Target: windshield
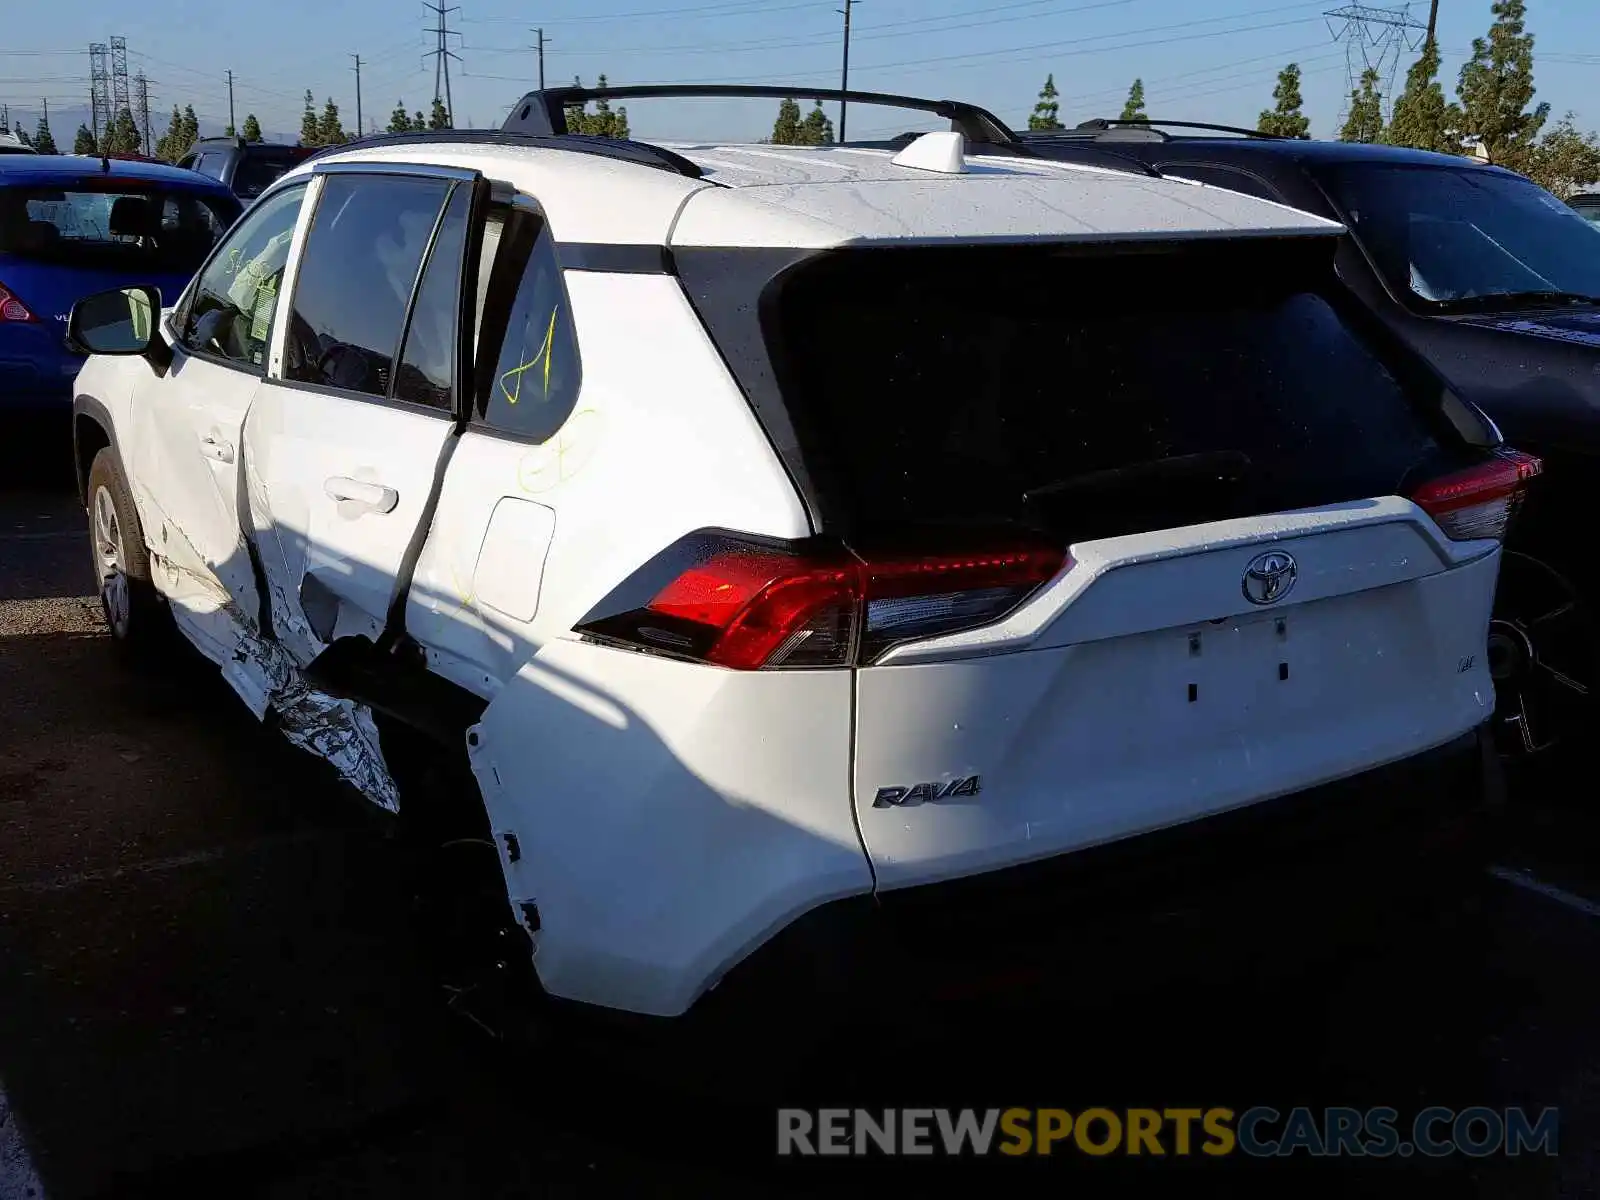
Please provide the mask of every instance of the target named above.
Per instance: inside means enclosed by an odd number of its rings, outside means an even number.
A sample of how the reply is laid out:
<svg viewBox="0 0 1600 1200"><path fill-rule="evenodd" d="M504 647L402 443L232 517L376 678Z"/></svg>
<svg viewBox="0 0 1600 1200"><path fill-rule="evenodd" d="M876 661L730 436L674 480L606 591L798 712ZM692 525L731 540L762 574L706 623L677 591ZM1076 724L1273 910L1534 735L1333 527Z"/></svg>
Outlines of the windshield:
<svg viewBox="0 0 1600 1200"><path fill-rule="evenodd" d="M1323 180L1347 214L1352 229L1392 288L1419 307L1438 310L1496 307L1496 299L1555 292L1573 297L1600 297L1600 240L1572 208L1526 179L1472 168L1356 164L1327 170Z"/></svg>
<svg viewBox="0 0 1600 1200"><path fill-rule="evenodd" d="M186 273L196 269L239 212L235 201L221 197L112 185L103 187L37 187L0 189L0 253L37 261L122 269Z"/></svg>
<svg viewBox="0 0 1600 1200"><path fill-rule="evenodd" d="M233 184L233 188L237 195L247 198L257 197L271 184L311 153L309 149L302 150L286 149L279 151L265 151L256 148L245 154L237 169Z"/></svg>

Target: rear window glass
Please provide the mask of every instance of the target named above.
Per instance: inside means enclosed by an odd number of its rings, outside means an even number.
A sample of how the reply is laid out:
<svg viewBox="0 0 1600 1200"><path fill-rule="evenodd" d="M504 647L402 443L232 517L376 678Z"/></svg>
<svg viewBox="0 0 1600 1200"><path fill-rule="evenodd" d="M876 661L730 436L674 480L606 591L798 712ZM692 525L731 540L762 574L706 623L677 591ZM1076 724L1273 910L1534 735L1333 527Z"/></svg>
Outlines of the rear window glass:
<svg viewBox="0 0 1600 1200"><path fill-rule="evenodd" d="M0 190L0 253L32 260L169 272L193 272L239 213L238 204L233 199L179 192L101 188L12 187Z"/></svg>
<svg viewBox="0 0 1600 1200"><path fill-rule="evenodd" d="M1046 248L873 250L845 252L799 270L768 314L768 335L800 436L864 525L988 522L1025 523L1076 540L1388 494L1424 459L1439 452L1435 423L1319 290L1326 259L1234 244L1223 250L1084 256ZM1283 269L1303 257L1319 269Z"/></svg>
<svg viewBox="0 0 1600 1200"><path fill-rule="evenodd" d="M246 198L253 198L260 195L268 186L309 155L309 150L301 152L289 149L278 151L249 150L245 153L236 170L232 186L236 194Z"/></svg>

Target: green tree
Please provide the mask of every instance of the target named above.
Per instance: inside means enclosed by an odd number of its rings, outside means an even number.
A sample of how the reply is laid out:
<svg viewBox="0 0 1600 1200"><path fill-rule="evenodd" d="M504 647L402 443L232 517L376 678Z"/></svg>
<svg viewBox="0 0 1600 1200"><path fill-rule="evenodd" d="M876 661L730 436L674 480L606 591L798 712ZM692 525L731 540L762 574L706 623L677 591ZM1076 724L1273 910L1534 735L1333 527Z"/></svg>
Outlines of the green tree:
<svg viewBox="0 0 1600 1200"><path fill-rule="evenodd" d="M1145 97L1144 86L1141 78L1136 78L1131 86L1128 96L1120 116L1121 120L1148 120L1148 115L1145 108Z"/></svg>
<svg viewBox="0 0 1600 1200"><path fill-rule="evenodd" d="M1440 153L1460 153L1463 115L1458 106L1447 101L1438 78L1440 56L1436 41L1430 38L1425 42L1421 55L1408 71L1405 88L1395 102L1385 139L1390 144Z"/></svg>
<svg viewBox="0 0 1600 1200"><path fill-rule="evenodd" d="M1340 141L1373 144L1383 140L1384 126L1381 94L1378 89L1379 73L1376 68L1367 68L1361 75L1359 88L1351 92L1349 112L1345 123L1339 134Z"/></svg>
<svg viewBox="0 0 1600 1200"><path fill-rule="evenodd" d="M142 137L130 110L124 107L118 113L102 140L102 151L107 154L129 154L139 152L142 142Z"/></svg>
<svg viewBox="0 0 1600 1200"><path fill-rule="evenodd" d="M239 135L234 125L230 123L225 126L223 132L223 136L229 138L235 138Z"/></svg>
<svg viewBox="0 0 1600 1200"><path fill-rule="evenodd" d="M242 125L242 136L246 142L263 142L263 133L257 117L252 113L248 113Z"/></svg>
<svg viewBox="0 0 1600 1200"><path fill-rule="evenodd" d="M183 118L178 108L174 105L167 130L158 140L155 147L155 155L165 161L175 163L183 156Z"/></svg>
<svg viewBox="0 0 1600 1200"><path fill-rule="evenodd" d="M783 145L797 145L801 143L802 114L798 104L793 98L786 98L781 101L770 140L772 144Z"/></svg>
<svg viewBox="0 0 1600 1200"><path fill-rule="evenodd" d="M820 101L816 101L812 110L800 124L800 144L810 146L830 145L835 141L834 127L822 109Z"/></svg>
<svg viewBox="0 0 1600 1200"><path fill-rule="evenodd" d="M54 140L47 118L41 116L37 125L34 137L34 145L39 154L53 155L59 153L58 147Z"/></svg>
<svg viewBox="0 0 1600 1200"><path fill-rule="evenodd" d="M179 157L188 152L199 138L199 130L198 121L192 105L186 105L183 111L181 127L182 146L179 152Z"/></svg>
<svg viewBox="0 0 1600 1200"><path fill-rule="evenodd" d="M80 124L74 139L73 153L78 155L93 154L98 153L93 133L86 124Z"/></svg>
<svg viewBox="0 0 1600 1200"><path fill-rule="evenodd" d="M1463 131L1481 146L1490 162L1524 171L1530 164L1539 133L1549 117L1550 105L1544 102L1529 111L1535 92L1533 77L1533 35L1525 32L1525 0L1495 0L1490 9L1495 18L1487 38L1474 38L1472 58L1461 67L1457 90L1464 116Z"/></svg>
<svg viewBox="0 0 1600 1200"><path fill-rule="evenodd" d="M435 96L432 104L432 108L427 127L431 130L443 130L452 128L450 115L441 97Z"/></svg>
<svg viewBox="0 0 1600 1200"><path fill-rule="evenodd" d="M304 93L302 124L299 141L302 146L320 146L320 126L314 105L314 97L309 89Z"/></svg>
<svg viewBox="0 0 1600 1200"><path fill-rule="evenodd" d="M1309 133L1310 121L1302 112L1303 99L1300 86L1301 70L1297 63L1289 63L1279 74L1273 94L1275 108L1261 112L1258 119L1258 131L1286 137L1306 137Z"/></svg>
<svg viewBox="0 0 1600 1200"><path fill-rule="evenodd" d="M415 131L424 131L427 127L426 119L421 110L417 110L412 119L412 129Z"/></svg>
<svg viewBox="0 0 1600 1200"><path fill-rule="evenodd" d="M1526 173L1536 182L1563 200L1600 182L1600 140L1594 132L1583 133L1575 127L1573 114L1569 113L1542 137L1529 157Z"/></svg>
<svg viewBox="0 0 1600 1200"><path fill-rule="evenodd" d="M385 131L393 134L410 132L413 127L402 100L397 102Z"/></svg>
<svg viewBox="0 0 1600 1200"><path fill-rule="evenodd" d="M1038 96L1037 102L1028 120L1028 129L1036 131L1058 130L1063 128L1059 118L1059 94L1053 81L1053 73L1049 75Z"/></svg>
<svg viewBox="0 0 1600 1200"><path fill-rule="evenodd" d="M339 110L330 96L326 101L323 112L317 124L318 145L329 146L344 144L349 139L342 127Z"/></svg>
<svg viewBox="0 0 1600 1200"><path fill-rule="evenodd" d="M23 145L37 149L34 145L33 140L27 132L19 126L15 131L15 135Z"/></svg>

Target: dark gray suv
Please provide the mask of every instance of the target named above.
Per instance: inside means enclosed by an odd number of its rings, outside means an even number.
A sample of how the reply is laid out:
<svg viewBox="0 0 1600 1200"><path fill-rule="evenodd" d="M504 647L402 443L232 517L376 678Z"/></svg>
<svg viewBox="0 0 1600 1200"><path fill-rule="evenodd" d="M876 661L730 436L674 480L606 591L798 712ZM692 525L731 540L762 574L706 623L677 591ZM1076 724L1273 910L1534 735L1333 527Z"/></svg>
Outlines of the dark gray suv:
<svg viewBox="0 0 1600 1200"><path fill-rule="evenodd" d="M259 196L266 187L294 166L315 152L316 148L260 142L251 142L239 137L217 137L198 140L178 165L215 178L227 185L240 199L248 202Z"/></svg>

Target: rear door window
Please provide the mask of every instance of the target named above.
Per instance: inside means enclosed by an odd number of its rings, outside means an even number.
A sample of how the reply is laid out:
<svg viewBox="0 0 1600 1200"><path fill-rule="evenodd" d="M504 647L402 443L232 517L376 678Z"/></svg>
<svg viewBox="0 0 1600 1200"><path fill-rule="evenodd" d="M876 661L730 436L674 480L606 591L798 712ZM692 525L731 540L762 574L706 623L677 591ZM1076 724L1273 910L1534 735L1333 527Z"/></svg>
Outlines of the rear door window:
<svg viewBox="0 0 1600 1200"><path fill-rule="evenodd" d="M0 189L0 253L33 260L138 272L187 273L195 271L240 212L233 198L97 182L61 187L13 187Z"/></svg>
<svg viewBox="0 0 1600 1200"><path fill-rule="evenodd" d="M284 379L388 397L407 313L427 249L453 184L448 180L398 175L339 174L326 176L300 264L292 305L284 365Z"/></svg>
<svg viewBox="0 0 1600 1200"><path fill-rule="evenodd" d="M783 287L769 332L790 409L812 458L842 487L859 524L887 526L993 522L1043 527L1072 541L1394 493L1410 470L1436 449L1436 424L1335 308L1327 245L1311 269L1286 269L1294 251L1235 242L1215 249L1091 255L1049 249L863 250L834 255L800 271Z"/></svg>

